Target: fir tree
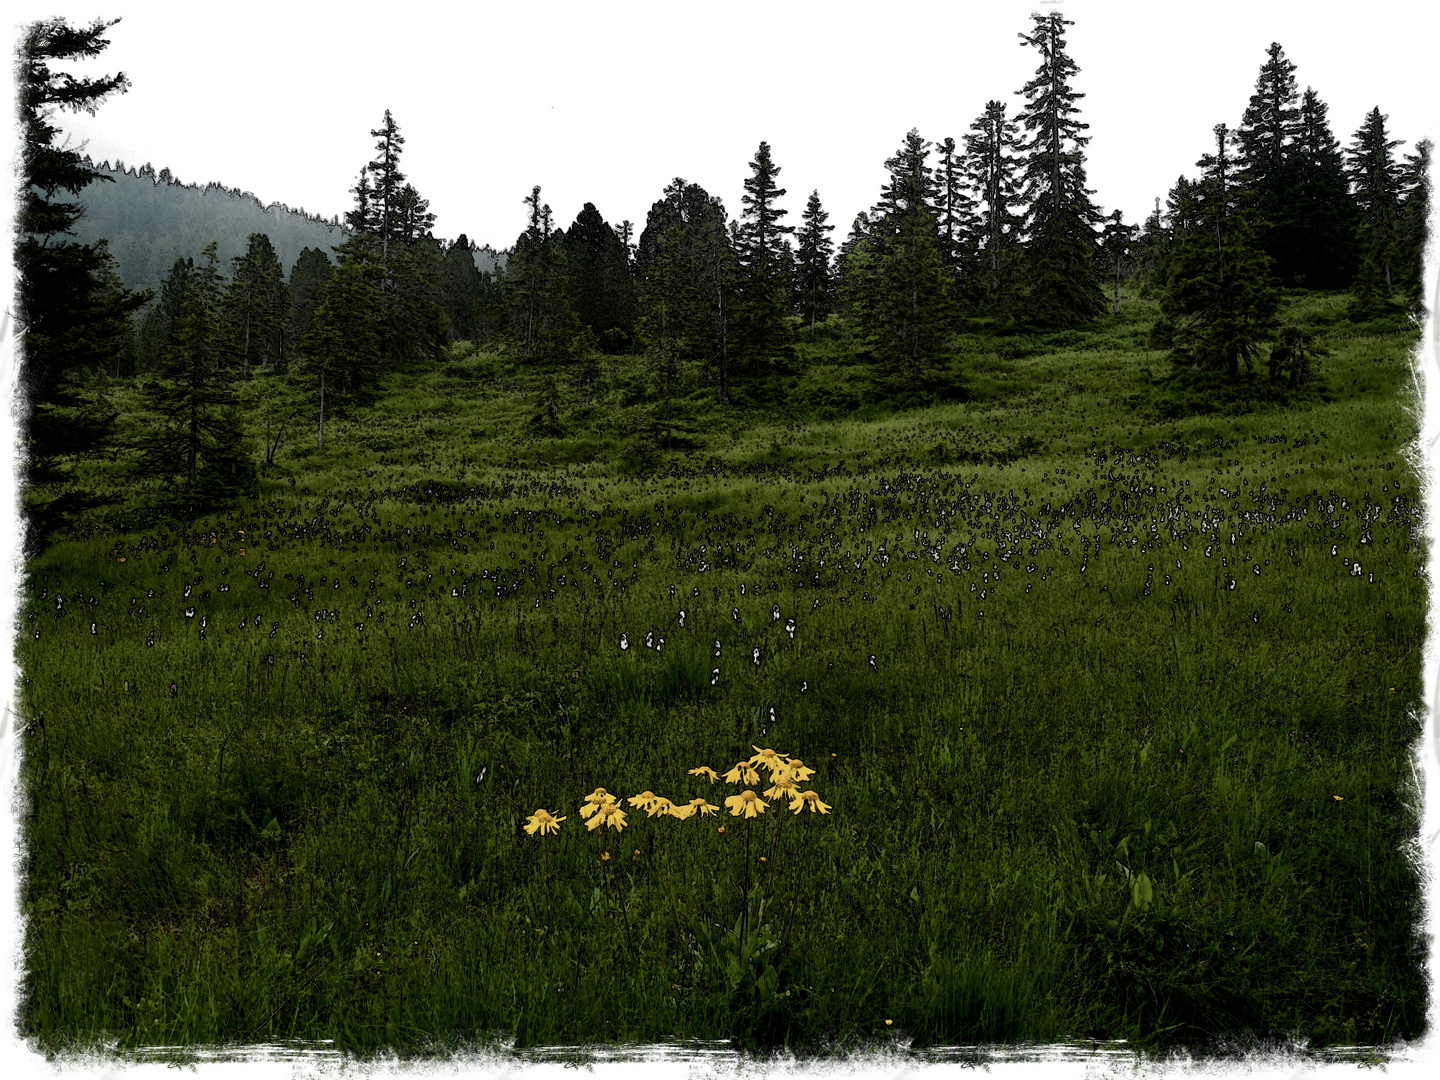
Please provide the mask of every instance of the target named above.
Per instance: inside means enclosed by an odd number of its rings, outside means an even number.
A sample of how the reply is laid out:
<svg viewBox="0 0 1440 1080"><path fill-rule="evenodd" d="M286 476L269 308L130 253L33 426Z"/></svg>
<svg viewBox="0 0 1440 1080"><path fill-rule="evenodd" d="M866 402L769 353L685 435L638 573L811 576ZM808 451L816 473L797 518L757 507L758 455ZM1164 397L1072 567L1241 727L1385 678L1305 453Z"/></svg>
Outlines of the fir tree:
<svg viewBox="0 0 1440 1080"><path fill-rule="evenodd" d="M540 188L537 184L524 202L529 209L529 226L518 239L506 265L505 290L510 309L514 339L526 356L554 362L563 359L570 342L580 328L570 304L568 272L563 236L553 228L553 214L550 207L541 201Z"/></svg>
<svg viewBox="0 0 1440 1080"><path fill-rule="evenodd" d="M782 249L784 237L795 231L779 221L789 213L776 204L787 192L776 183L781 168L773 163L768 143L762 141L751 164L752 175L744 181L742 222L735 251L739 268L739 296L735 308L736 351L741 362L753 369L777 356L788 356L791 338L787 316L790 309Z"/></svg>
<svg viewBox="0 0 1440 1080"><path fill-rule="evenodd" d="M683 357L702 361L705 381L716 388L718 403L728 404L732 349L732 302L737 292L738 262L735 252L744 239L727 231L725 209L720 199L709 195L703 188L678 177L664 189L663 198L652 205L637 245L635 261L643 310L654 304L656 296L665 293L687 328L684 334ZM656 278L660 242L674 226L681 231L680 260L685 269L685 295L672 294L677 277L663 274Z"/></svg>
<svg viewBox="0 0 1440 1080"><path fill-rule="evenodd" d="M1355 235L1357 214L1349 194L1341 151L1327 121L1328 108L1311 87L1302 96L1297 127L1288 170L1289 184L1284 194L1278 241L1266 245L1277 260L1276 276L1310 289L1341 289L1349 285L1356 268Z"/></svg>
<svg viewBox="0 0 1440 1080"><path fill-rule="evenodd" d="M303 249L290 273L289 283L288 339L298 343L308 330L321 289L334 271L334 265L322 249L308 247Z"/></svg>
<svg viewBox="0 0 1440 1080"><path fill-rule="evenodd" d="M20 386L28 400L28 411L20 419L21 442L30 474L39 477L52 471L62 458L92 454L103 449L114 435L114 414L101 399L81 388L80 376L90 370L110 371L129 337L131 316L150 299L150 292L135 294L115 288L114 262L106 246L62 241L84 213L81 203L56 198L61 191L75 197L96 180L114 181L109 175L86 164L78 151L53 145L59 129L50 122L57 108L93 114L111 96L130 88L124 73L84 79L51 68L52 61L94 58L110 44L103 34L120 20L96 21L84 28L72 28L61 17L28 24L17 47L17 92L22 132L21 165L23 175L14 255L17 275L17 317L21 338Z"/></svg>
<svg viewBox="0 0 1440 1080"><path fill-rule="evenodd" d="M249 235L246 253L233 259L231 280L224 307L240 357L242 378L249 378L251 365L280 362L283 345L284 316L288 307L288 297L281 265L268 236L253 232Z"/></svg>
<svg viewBox="0 0 1440 1080"><path fill-rule="evenodd" d="M1161 303L1162 318L1152 332L1152 344L1171 348L1170 358L1178 366L1223 373L1232 381L1239 380L1241 365L1250 374L1261 345L1272 335L1279 292L1270 273L1270 261L1258 244L1236 180L1230 133L1224 124L1216 126L1217 153L1201 158L1202 180L1183 195L1180 208L1191 220L1171 259Z"/></svg>
<svg viewBox="0 0 1440 1080"><path fill-rule="evenodd" d="M798 234L797 271L797 308L802 320L808 322L812 331L817 320L829 314L834 308L834 277L832 267L833 243L827 235L835 226L827 224L828 215L822 207L817 191L812 191L802 218L802 226Z"/></svg>
<svg viewBox="0 0 1440 1080"><path fill-rule="evenodd" d="M159 364L141 390L150 418L135 442L139 455L133 467L137 475L180 481L176 495L189 513L215 500L252 490L256 478L238 413L239 399L233 391L233 348L220 315L222 287L215 242L204 250L202 266L188 260L173 267L162 296L173 308L173 340L163 350Z"/></svg>
<svg viewBox="0 0 1440 1080"><path fill-rule="evenodd" d="M1019 92L1028 100L1017 120L1029 135L1024 147L1024 200L1028 207L1025 222L1028 291L1024 305L1026 319L1041 326L1065 326L1088 321L1104 311L1104 298L1092 269L1096 244L1094 227L1101 219L1085 185L1084 152L1090 138L1079 134L1090 126L1079 121L1077 101L1084 96L1073 89L1069 81L1080 70L1065 51L1064 27L1073 24L1058 12L1034 15L1033 33L1020 35L1023 44L1035 47L1043 58L1034 78Z"/></svg>
<svg viewBox="0 0 1440 1080"><path fill-rule="evenodd" d="M452 340L470 339L473 333L476 305L480 283L480 273L474 260L474 246L463 233L446 250L444 264L444 306Z"/></svg>
<svg viewBox="0 0 1440 1080"><path fill-rule="evenodd" d="M1432 144L1428 139L1418 142L1414 155L1406 155L1401 174L1402 199L1399 212L1395 258L1396 274L1410 306L1417 313L1424 312L1424 257L1429 238L1430 192L1430 160Z"/></svg>
<svg viewBox="0 0 1440 1080"><path fill-rule="evenodd" d="M1113 281L1113 314L1120 315L1120 295L1122 276L1128 271L1136 243L1136 226L1123 224L1122 213L1118 208L1111 215L1101 236L1097 269Z"/></svg>
<svg viewBox="0 0 1440 1080"><path fill-rule="evenodd" d="M1016 300L1022 219L1016 212L1019 201L1018 123L1007 119L1004 102L988 101L985 111L972 125L966 143L965 171L971 187L977 192L982 209L976 222L977 282L970 292L972 301L995 315L1004 315L1014 310Z"/></svg>
<svg viewBox="0 0 1440 1080"><path fill-rule="evenodd" d="M1294 77L1295 65L1285 58L1280 44L1272 43L1239 127L1234 133L1238 151L1234 181L1245 193L1250 209L1251 224L1259 231L1264 248L1274 261L1276 273L1285 281L1291 281L1296 268L1293 251L1296 241L1294 215L1289 199L1294 176L1294 144L1299 131L1298 88Z"/></svg>
<svg viewBox="0 0 1440 1080"><path fill-rule="evenodd" d="M627 245L591 203L586 203L562 239L569 272L569 294L571 305L581 326L589 328L608 351L617 352L628 346L633 334L636 315L635 283L630 270Z"/></svg>
<svg viewBox="0 0 1440 1080"><path fill-rule="evenodd" d="M1384 117L1377 107L1367 115L1349 150L1348 172L1359 213L1360 226L1359 233L1360 265L1353 288L1353 308L1358 317L1384 310L1394 287L1397 260L1401 170L1394 153L1400 142L1388 138Z"/></svg>
<svg viewBox="0 0 1440 1080"><path fill-rule="evenodd" d="M974 244L979 232L975 203L966 189L967 179L964 154L960 151L954 139L948 137L937 146L939 160L933 174L936 190L934 211L937 223L942 259L955 277L957 284L966 281L975 269Z"/></svg>
<svg viewBox="0 0 1440 1080"><path fill-rule="evenodd" d="M333 410L336 396L363 394L381 374L383 359L382 330L379 319L382 304L375 284L378 274L355 261L345 261L331 274L320 291L311 323L300 345L298 362L293 366L293 381L313 404L317 421L317 445L323 447L325 419Z"/></svg>

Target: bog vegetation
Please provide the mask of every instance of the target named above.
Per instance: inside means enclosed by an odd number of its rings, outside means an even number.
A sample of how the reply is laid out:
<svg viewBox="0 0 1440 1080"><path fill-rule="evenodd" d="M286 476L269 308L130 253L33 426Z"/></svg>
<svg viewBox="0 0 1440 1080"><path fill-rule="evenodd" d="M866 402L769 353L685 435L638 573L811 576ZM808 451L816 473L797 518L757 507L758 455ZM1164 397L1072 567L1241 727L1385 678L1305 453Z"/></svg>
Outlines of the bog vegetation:
<svg viewBox="0 0 1440 1080"><path fill-rule="evenodd" d="M398 171L399 129L387 113L337 257L306 253L287 282L262 235L225 277L216 254L177 262L157 299L124 293L93 246L87 336L45 334L75 301L43 287L46 245L27 248L27 558L19 635L26 852L24 1030L50 1047L331 1039L351 1051L429 1052L512 1038L518 1045L708 1039L829 1053L899 1033L919 1045L1124 1038L1158 1049L1294 1036L1320 1045L1416 1038L1427 1011L1410 746L1418 735L1425 589L1410 350L1416 345L1427 144L1402 168L1376 110L1346 164L1274 45L1238 139L1227 129L1142 238L1045 184L1084 185L1079 127L1019 129L993 101L963 146L906 137L880 202L832 259L817 195L790 250L769 145L759 145L740 223L697 185L675 181L635 242L589 207L564 231L534 189L529 229L491 274L432 240L426 204ZM1072 68L1055 14L1025 38L1046 57L1021 118L1073 116L1074 100L1041 104ZM31 31L30 57L74 55L100 38L53 22ZM1281 203L1281 167L1315 178L1311 209ZM1330 199L1335 234L1294 224ZM30 234L60 219L35 195Z"/></svg>

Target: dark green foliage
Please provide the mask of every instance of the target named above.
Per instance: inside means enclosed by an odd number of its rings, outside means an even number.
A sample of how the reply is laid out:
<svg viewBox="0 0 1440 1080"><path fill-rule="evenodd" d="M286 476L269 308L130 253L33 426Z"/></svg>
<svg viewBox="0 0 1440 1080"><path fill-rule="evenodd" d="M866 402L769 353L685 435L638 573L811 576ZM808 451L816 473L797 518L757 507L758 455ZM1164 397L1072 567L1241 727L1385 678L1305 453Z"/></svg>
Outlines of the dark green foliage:
<svg viewBox="0 0 1440 1080"><path fill-rule="evenodd" d="M1423 312L1425 296L1424 256L1429 236L1429 217L1431 204L1430 181L1430 161L1433 145L1429 139L1419 141L1414 155L1406 155L1401 178L1403 195L1398 219L1395 260L1396 275L1412 309Z"/></svg>
<svg viewBox="0 0 1440 1080"><path fill-rule="evenodd" d="M1244 193L1256 232L1282 281L1290 285L1297 268L1293 254L1296 239L1292 187L1295 180L1295 143L1299 129L1298 91L1294 75L1295 65L1285 58L1280 44L1272 43L1241 123L1233 134L1238 150L1234 182Z"/></svg>
<svg viewBox="0 0 1440 1080"><path fill-rule="evenodd" d="M175 503L189 515L220 500L252 492L257 478L238 411L239 399L233 391L235 344L220 315L223 285L217 267L216 244L206 247L202 266L177 262L161 296L173 313L168 315L169 337L156 366L142 387L149 415L133 444L139 452L133 468L138 475L177 484L170 492Z"/></svg>
<svg viewBox="0 0 1440 1080"><path fill-rule="evenodd" d="M1326 354L1327 350L1315 343L1314 334L1300 327L1291 325L1280 329L1268 358L1269 379L1273 382L1282 383L1290 390L1303 389L1318 380L1316 358Z"/></svg>
<svg viewBox="0 0 1440 1080"><path fill-rule="evenodd" d="M288 316L288 336L291 341L299 342L308 331L321 290L334 271L334 265L323 249L304 248L291 270L289 288L290 308Z"/></svg>
<svg viewBox="0 0 1440 1080"><path fill-rule="evenodd" d="M1136 236L1137 226L1123 224L1121 211L1116 209L1107 221L1101 237L1095 268L1114 284L1113 314L1120 315L1120 289L1122 278L1130 272L1137 245Z"/></svg>
<svg viewBox="0 0 1440 1080"><path fill-rule="evenodd" d="M22 136L23 191L17 224L15 263L18 281L16 313L21 334L20 384L29 405L20 422L21 444L31 476L49 475L62 458L82 457L102 450L113 433L105 405L79 385L86 372L114 370L129 341L131 315L149 299L149 294L131 294L119 287L113 261L104 243L82 244L61 240L84 214L82 204L55 198L62 191L74 196L106 175L82 162L79 152L54 146L59 129L49 122L56 109L82 110L92 114L106 98L129 88L124 73L91 80L50 69L53 61L96 57L110 42L101 35L116 22L97 21L77 30L58 18L27 25L18 47L18 99Z"/></svg>
<svg viewBox="0 0 1440 1080"><path fill-rule="evenodd" d="M474 336L476 308L481 286L481 275L474 258L473 246L464 233L447 249L444 264L444 304L452 340L469 340Z"/></svg>
<svg viewBox="0 0 1440 1080"><path fill-rule="evenodd" d="M268 236L251 233L246 254L233 260L232 278L222 307L240 359L242 377L249 377L251 365L282 364L285 345L285 326L289 305L289 298L282 267Z"/></svg>
<svg viewBox="0 0 1440 1080"><path fill-rule="evenodd" d="M1189 222L1170 261L1160 305L1162 316L1152 335L1152 344L1170 350L1170 358L1177 366L1219 372L1233 382L1239 379L1242 365L1249 374L1261 347L1271 337L1279 294L1270 272L1270 261L1257 244L1250 218L1234 179L1234 163L1229 151L1230 133L1224 124L1216 126L1217 153L1201 158L1202 180L1183 193L1178 206Z"/></svg>
<svg viewBox="0 0 1440 1080"><path fill-rule="evenodd" d="M933 173L936 191L934 209L943 261L955 277L958 287L973 277L977 266L976 243L982 231L974 200L966 189L967 176L965 155L958 148L954 139L948 137L937 145L939 159Z"/></svg>
<svg viewBox="0 0 1440 1080"><path fill-rule="evenodd" d="M852 313L868 339L879 372L889 381L894 390L925 388L944 366L944 350L954 319L953 276L943 261L935 220L923 204L918 203L897 214L885 215L847 256L846 294Z"/></svg>
<svg viewBox="0 0 1440 1080"><path fill-rule="evenodd" d="M383 306L380 294L381 278L376 268L352 261L344 261L327 279L320 291L311 323L301 343L303 377L313 381L328 377L332 391L363 395L369 392L385 369L381 317Z"/></svg>
<svg viewBox="0 0 1440 1080"><path fill-rule="evenodd" d="M1349 194L1341 151L1327 121L1328 108L1309 87L1302 97L1295 143L1288 169L1288 182L1283 192L1282 210L1274 230L1266 236L1266 247L1277 261L1276 276L1282 281L1312 289L1334 290L1348 287L1355 273L1357 260L1355 241L1356 211Z"/></svg>
<svg viewBox="0 0 1440 1080"><path fill-rule="evenodd" d="M613 343L628 343L634 331L636 315L636 288L629 264L629 254L625 243L604 219L592 203L586 203L563 237L568 274L570 304L581 326L590 328L599 339Z"/></svg>
<svg viewBox="0 0 1440 1080"><path fill-rule="evenodd" d="M966 151L965 170L980 205L973 244L976 252L976 274L966 287L967 299L980 312L1003 320L1013 316L1018 298L1018 285L1022 259L1020 241L1023 220L1018 213L1020 184L1018 150L1019 128L1015 121L1007 119L1004 102L991 100L965 137Z"/></svg>
<svg viewBox="0 0 1440 1080"><path fill-rule="evenodd" d="M1025 250L1027 261L1023 310L1025 320L1041 327L1062 327L1087 322L1104 312L1104 298L1093 272L1096 239L1094 228L1102 218L1086 187L1083 150L1090 138L1080 134L1090 126L1078 120L1078 94L1069 82L1080 69L1065 51L1064 27L1074 24L1058 12L1032 15L1035 25L1030 35L1020 34L1022 44L1034 46L1043 58L1034 78L1019 91L1028 100L1017 119L1029 136L1024 145Z"/></svg>
<svg viewBox="0 0 1440 1080"><path fill-rule="evenodd" d="M504 291L509 312L512 338L525 356L549 362L564 360L569 344L581 327L570 304L569 272L563 233L554 229L551 208L541 202L540 188L537 184L524 201L530 211L530 221L526 230L518 239L505 267Z"/></svg>
<svg viewBox="0 0 1440 1080"><path fill-rule="evenodd" d="M663 199L652 204L636 250L636 271L640 281L640 317L654 325L659 305L665 306L665 319L680 328L675 331L681 359L701 361L704 382L715 387L718 404L728 404L732 361L732 307L737 288L736 242L727 231L724 204L697 185L678 177L664 189ZM673 265L660 267L661 244L673 227L680 230L679 248L673 254Z"/></svg>
<svg viewBox="0 0 1440 1080"><path fill-rule="evenodd" d="M808 323L812 332L816 321L834 311L833 243L827 234L833 231L834 225L827 224L828 216L821 204L817 191L812 191L802 218L802 226L797 236L798 248L796 255L796 309L803 322Z"/></svg>
<svg viewBox="0 0 1440 1080"><path fill-rule="evenodd" d="M730 351L737 366L751 374L764 374L778 362L782 365L794 356L789 320L791 283L787 275L784 238L795 230L779 221L789 213L776 204L787 192L776 183L781 168L773 163L768 143L761 141L751 165L752 174L744 182L743 208L740 226L733 243L737 269L737 295L731 307L732 342Z"/></svg>
<svg viewBox="0 0 1440 1080"><path fill-rule="evenodd" d="M1349 150L1348 172L1359 213L1360 226L1359 235L1360 265L1353 288L1354 314L1361 318L1381 312L1390 306L1391 292L1396 284L1396 268L1399 256L1399 228L1401 168L1393 153L1401 142L1387 138L1384 116L1377 107L1368 113Z"/></svg>

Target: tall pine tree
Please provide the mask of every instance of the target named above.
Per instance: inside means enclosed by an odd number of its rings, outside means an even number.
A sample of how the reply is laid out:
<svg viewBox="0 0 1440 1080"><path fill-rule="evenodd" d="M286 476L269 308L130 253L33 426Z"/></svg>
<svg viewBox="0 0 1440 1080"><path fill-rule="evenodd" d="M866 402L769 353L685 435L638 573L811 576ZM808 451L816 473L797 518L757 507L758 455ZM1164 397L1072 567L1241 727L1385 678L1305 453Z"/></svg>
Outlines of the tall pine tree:
<svg viewBox="0 0 1440 1080"><path fill-rule="evenodd" d="M1243 191L1249 204L1251 222L1281 281L1292 284L1296 266L1296 214L1291 204L1294 175L1294 145L1300 128L1299 93L1294 75L1295 65L1285 57L1281 45L1272 42L1241 123L1233 134L1238 150L1234 183Z"/></svg>
<svg viewBox="0 0 1440 1080"><path fill-rule="evenodd" d="M1312 88L1306 88L1301 100L1293 148L1290 155L1287 190L1282 194L1284 208L1278 228L1267 236L1267 249L1276 260L1276 277L1310 289L1341 289L1349 286L1356 269L1355 233L1356 223L1355 207L1349 195L1341 149L1327 121L1328 108Z"/></svg>
<svg viewBox="0 0 1440 1080"><path fill-rule="evenodd" d="M239 415L239 397L233 392L235 346L221 317L223 285L217 264L216 243L210 243L202 253L203 265L177 262L166 285L175 310L172 342L163 349L159 364L141 389L149 417L135 444L140 453L133 467L138 475L179 483L173 494L188 513L194 513L222 498L253 491L256 476Z"/></svg>
<svg viewBox="0 0 1440 1080"><path fill-rule="evenodd" d="M817 190L812 192L802 218L802 226L798 234L797 269L797 309L803 321L808 323L812 332L816 321L828 315L834 308L834 280L832 267L833 243L827 235L835 226L827 224L828 215L823 208Z"/></svg>
<svg viewBox="0 0 1440 1080"><path fill-rule="evenodd" d="M74 198L96 180L112 182L114 178L86 164L79 151L54 145L59 130L51 121L57 109L94 113L105 100L130 88L125 73L84 79L50 67L54 61L94 59L110 44L104 33L120 20L98 21L76 29L59 17L30 24L24 30L17 49L17 93L22 132L21 166L23 174L15 250L17 278L17 317L21 338L20 382L29 410L20 420L21 443L29 471L36 478L50 474L63 458L96 453L114 437L114 414L99 397L82 387L81 375L92 370L110 371L130 332L130 317L151 298L149 292L134 294L115 287L112 258L103 244L84 245L63 240L84 212L81 203L57 197L63 191Z"/></svg>
<svg viewBox="0 0 1440 1080"><path fill-rule="evenodd" d="M1020 194L1018 123L1007 118L1003 102L991 100L966 137L965 171L970 184L977 193L981 208L976 224L977 273L971 287L966 290L971 303L985 313L1003 318L1013 314L1018 296L1018 276L1021 257L1020 232L1023 222L1017 210Z"/></svg>
<svg viewBox="0 0 1440 1080"><path fill-rule="evenodd" d="M1270 271L1270 260L1257 243L1242 192L1236 181L1236 164L1230 149L1232 135L1225 125L1216 125L1217 152L1201 158L1202 180L1182 193L1177 210L1189 220L1168 266L1166 286L1160 301L1162 317L1152 333L1152 343L1171 349L1170 358L1177 366L1221 373L1233 381L1239 380L1242 366L1247 374L1253 372L1255 358L1273 332L1279 293Z"/></svg>
<svg viewBox="0 0 1440 1080"><path fill-rule="evenodd" d="M1389 139L1385 126L1386 117L1376 107L1367 115L1350 148L1348 172L1359 213L1359 241L1360 264L1352 290L1354 311L1360 317L1383 311L1389 304L1399 258L1399 223L1401 180L1401 167L1394 154L1401 142Z"/></svg>
<svg viewBox="0 0 1440 1080"><path fill-rule="evenodd" d="M284 339L284 319L289 303L282 267L268 235L251 233L245 254L233 258L231 280L223 308L238 350L242 378L249 378L251 365L281 362Z"/></svg>
<svg viewBox="0 0 1440 1080"><path fill-rule="evenodd" d="M790 356L791 336L787 316L790 310L789 285L784 272L783 239L795 229L780 222L789 213L777 204L787 191L776 184L781 168L774 164L768 143L761 141L751 165L752 174L744 182L742 220L736 252L739 269L739 296L734 308L735 356L742 366L758 371L765 363Z"/></svg>
<svg viewBox="0 0 1440 1080"><path fill-rule="evenodd" d="M1030 34L1020 34L1022 43L1036 48L1042 59L1035 76L1018 92L1028 100L1017 119L1029 136L1025 143L1024 183L1027 289L1024 305L1025 319L1039 326L1066 326L1089 321L1103 312L1105 300L1093 271L1096 242L1095 227L1102 218L1085 185L1084 152L1090 138L1081 134L1089 125L1079 121L1077 101L1084 96L1073 89L1070 81L1080 69L1065 51L1064 27L1074 23L1058 12L1032 15L1035 24Z"/></svg>

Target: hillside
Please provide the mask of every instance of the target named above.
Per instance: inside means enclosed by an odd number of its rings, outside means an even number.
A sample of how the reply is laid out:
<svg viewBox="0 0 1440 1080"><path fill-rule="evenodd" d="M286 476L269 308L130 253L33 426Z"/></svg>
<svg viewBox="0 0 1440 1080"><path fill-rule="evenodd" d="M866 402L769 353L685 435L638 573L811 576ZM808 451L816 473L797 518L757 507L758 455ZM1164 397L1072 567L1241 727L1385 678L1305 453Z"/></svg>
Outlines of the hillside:
<svg viewBox="0 0 1440 1080"><path fill-rule="evenodd" d="M213 182L204 185L180 183L166 168L156 172L148 163L138 168L104 162L95 166L113 178L113 183L98 182L86 188L82 200L87 210L76 226L76 239L87 244L106 238L128 289L157 288L177 257L196 257L209 241L217 241L222 267L244 252L251 232L268 235L288 276L303 249L312 246L328 253L349 235L336 218L327 219L278 202L264 206L255 195ZM475 252L476 266L482 271L494 270L498 256L487 248Z"/></svg>

